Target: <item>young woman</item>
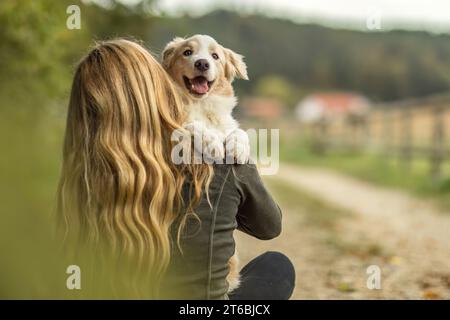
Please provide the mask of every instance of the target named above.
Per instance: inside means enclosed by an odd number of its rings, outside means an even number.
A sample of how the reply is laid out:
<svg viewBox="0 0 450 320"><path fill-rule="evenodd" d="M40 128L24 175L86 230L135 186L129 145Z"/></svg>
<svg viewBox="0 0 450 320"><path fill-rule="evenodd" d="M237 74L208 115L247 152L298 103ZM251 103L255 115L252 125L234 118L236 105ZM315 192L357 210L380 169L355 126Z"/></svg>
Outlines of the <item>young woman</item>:
<svg viewBox="0 0 450 320"><path fill-rule="evenodd" d="M118 258L126 256L137 270L146 270L158 284L160 298L219 299L289 299L294 286L294 270L291 263L284 255L274 252L264 254L251 261L241 272L241 286L227 296L228 261L234 253L233 232L236 228L261 239L271 239L281 232L281 212L263 185L254 165L175 165L171 160L171 134L183 121L183 105L171 80L153 56L137 43L121 39L98 43L79 64L74 76L68 112L63 157L63 165L58 194L58 210L68 238L77 238Z"/></svg>

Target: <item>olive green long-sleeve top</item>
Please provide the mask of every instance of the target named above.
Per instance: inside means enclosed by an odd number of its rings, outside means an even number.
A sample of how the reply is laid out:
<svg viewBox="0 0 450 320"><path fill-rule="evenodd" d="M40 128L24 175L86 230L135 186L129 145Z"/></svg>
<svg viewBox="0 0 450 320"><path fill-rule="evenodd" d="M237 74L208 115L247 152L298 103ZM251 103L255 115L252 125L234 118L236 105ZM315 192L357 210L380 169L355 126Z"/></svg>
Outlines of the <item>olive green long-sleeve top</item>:
<svg viewBox="0 0 450 320"><path fill-rule="evenodd" d="M247 164L243 165L214 165L214 177L209 188L209 204L205 193L195 210L199 219L189 218L181 238L182 254L174 242L170 266L164 283L163 298L188 299L227 299L228 284L226 278L229 271L228 261L235 251L235 243L232 232L237 229L262 240L271 239L278 236L281 231L281 211L263 184L255 165ZM189 202L189 187L185 186L184 201ZM177 225L173 225L173 238L176 239Z"/></svg>

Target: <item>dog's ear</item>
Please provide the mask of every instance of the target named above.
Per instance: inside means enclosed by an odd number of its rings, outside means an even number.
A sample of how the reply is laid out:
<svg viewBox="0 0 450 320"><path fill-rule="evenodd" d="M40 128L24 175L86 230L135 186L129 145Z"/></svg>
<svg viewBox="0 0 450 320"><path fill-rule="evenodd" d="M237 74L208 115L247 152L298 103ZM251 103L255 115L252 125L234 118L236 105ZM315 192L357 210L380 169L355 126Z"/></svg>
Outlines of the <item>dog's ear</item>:
<svg viewBox="0 0 450 320"><path fill-rule="evenodd" d="M243 60L244 57L241 55L236 53L230 49L224 48L225 58L226 58L225 67L225 75L228 80L231 81L235 78L241 78L239 79L249 80L247 72L247 67Z"/></svg>
<svg viewBox="0 0 450 320"><path fill-rule="evenodd" d="M176 47L183 41L186 40L180 37L177 37L167 44L162 53L162 64L165 69L167 69L171 67L173 60Z"/></svg>

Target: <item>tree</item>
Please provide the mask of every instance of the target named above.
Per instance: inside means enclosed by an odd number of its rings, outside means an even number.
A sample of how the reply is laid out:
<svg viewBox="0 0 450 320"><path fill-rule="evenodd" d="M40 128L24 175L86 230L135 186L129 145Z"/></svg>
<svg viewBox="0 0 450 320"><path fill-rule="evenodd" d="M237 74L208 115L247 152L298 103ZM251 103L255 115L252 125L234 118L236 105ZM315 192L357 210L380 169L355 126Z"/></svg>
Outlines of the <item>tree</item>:
<svg viewBox="0 0 450 320"><path fill-rule="evenodd" d="M255 95L265 97L278 99L284 104L289 107L293 107L297 101L298 97L298 93L293 85L289 81L282 77L277 75L269 75L259 79L256 84L254 92Z"/></svg>

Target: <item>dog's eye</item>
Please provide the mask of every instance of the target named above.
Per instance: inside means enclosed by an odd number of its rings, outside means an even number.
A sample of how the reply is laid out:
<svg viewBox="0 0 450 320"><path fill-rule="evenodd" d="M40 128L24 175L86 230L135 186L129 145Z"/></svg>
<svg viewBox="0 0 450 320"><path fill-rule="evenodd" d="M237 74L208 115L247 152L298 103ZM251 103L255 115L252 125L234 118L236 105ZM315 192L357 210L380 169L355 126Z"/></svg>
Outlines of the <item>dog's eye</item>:
<svg viewBox="0 0 450 320"><path fill-rule="evenodd" d="M192 53L192 50L188 49L184 51L183 54L184 56L188 56L192 55L193 51Z"/></svg>
<svg viewBox="0 0 450 320"><path fill-rule="evenodd" d="M216 60L220 59L219 58L218 54L214 53L213 52L212 57Z"/></svg>

